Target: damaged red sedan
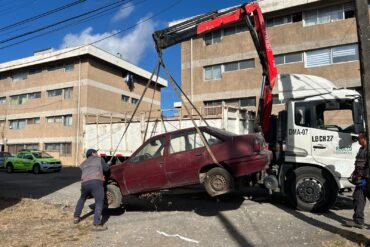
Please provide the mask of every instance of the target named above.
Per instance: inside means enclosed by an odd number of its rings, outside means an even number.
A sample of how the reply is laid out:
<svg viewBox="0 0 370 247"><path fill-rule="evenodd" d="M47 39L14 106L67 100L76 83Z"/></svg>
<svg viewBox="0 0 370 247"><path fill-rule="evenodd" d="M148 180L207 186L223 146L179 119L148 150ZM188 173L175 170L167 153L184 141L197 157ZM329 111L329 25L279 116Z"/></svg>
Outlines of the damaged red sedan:
<svg viewBox="0 0 370 247"><path fill-rule="evenodd" d="M260 134L237 135L227 131L211 127L201 127L199 128L217 161L215 162L195 128L184 129L159 135L149 139L135 151L131 157L122 163L112 166L107 188L107 196L109 207L120 207L122 196L130 194L137 194L190 185L203 184L209 195L214 196L227 193L233 190L236 179L257 173L266 169L272 156L271 152L267 150L264 139Z"/></svg>

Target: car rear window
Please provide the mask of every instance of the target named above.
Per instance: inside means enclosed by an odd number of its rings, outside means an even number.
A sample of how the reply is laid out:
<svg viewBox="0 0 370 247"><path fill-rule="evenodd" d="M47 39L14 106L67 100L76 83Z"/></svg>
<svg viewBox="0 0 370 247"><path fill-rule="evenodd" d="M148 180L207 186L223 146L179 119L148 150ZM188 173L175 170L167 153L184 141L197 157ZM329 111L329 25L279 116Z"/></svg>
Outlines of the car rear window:
<svg viewBox="0 0 370 247"><path fill-rule="evenodd" d="M209 128L211 131L216 133L217 134L228 137L232 137L237 136L237 134L224 130L212 127L209 127Z"/></svg>

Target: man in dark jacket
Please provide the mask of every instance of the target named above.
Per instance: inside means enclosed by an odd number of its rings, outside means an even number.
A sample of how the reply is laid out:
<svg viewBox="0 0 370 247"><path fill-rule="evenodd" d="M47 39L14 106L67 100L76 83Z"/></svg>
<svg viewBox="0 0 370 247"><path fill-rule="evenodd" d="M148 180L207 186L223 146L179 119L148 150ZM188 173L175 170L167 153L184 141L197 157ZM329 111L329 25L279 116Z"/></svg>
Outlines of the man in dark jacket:
<svg viewBox="0 0 370 247"><path fill-rule="evenodd" d="M104 177L103 173L108 171L109 167L103 159L98 155L97 150L93 149L88 149L86 153L86 160L80 164L80 168L82 172L81 179L81 195L77 203L74 214L74 223L77 224L81 220L80 216L86 200L91 194L94 197L95 201L94 217L93 226L93 230L99 231L106 230L108 227L101 225L101 217L103 208L105 192L104 194Z"/></svg>
<svg viewBox="0 0 370 247"><path fill-rule="evenodd" d="M367 138L365 133L360 133L358 141L361 146L356 156L355 164L355 168L352 174L351 178L351 182L356 185L355 190L353 194L353 199L354 211L353 220L344 222L344 226L354 227L362 229L364 226L364 210L366 203L366 198L370 199L370 193L369 170L369 166L367 160Z"/></svg>

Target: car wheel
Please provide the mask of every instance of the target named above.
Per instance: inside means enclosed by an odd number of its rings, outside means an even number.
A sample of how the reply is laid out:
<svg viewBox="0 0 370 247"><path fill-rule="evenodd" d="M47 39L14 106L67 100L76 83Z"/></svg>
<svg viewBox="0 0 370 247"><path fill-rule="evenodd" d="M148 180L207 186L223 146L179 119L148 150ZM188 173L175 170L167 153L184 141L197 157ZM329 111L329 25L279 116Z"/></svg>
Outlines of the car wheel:
<svg viewBox="0 0 370 247"><path fill-rule="evenodd" d="M327 211L332 207L336 200L338 194L338 190L337 186L333 180L327 172L321 169L313 167L302 167L293 171L289 176L287 182L287 190L288 199L292 205L298 209L303 211L318 212L323 212Z"/></svg>
<svg viewBox="0 0 370 247"><path fill-rule="evenodd" d="M205 178L204 183L205 188L209 195L213 197L219 195L227 193L233 190L234 186L234 180L233 178L228 171L222 168L217 167L212 169L208 171Z"/></svg>
<svg viewBox="0 0 370 247"><path fill-rule="evenodd" d="M40 165L36 164L37 165L34 165L32 170L34 174L40 174L41 172Z"/></svg>
<svg viewBox="0 0 370 247"><path fill-rule="evenodd" d="M9 173L13 173L14 169L12 164L7 164L6 169L8 174Z"/></svg>
<svg viewBox="0 0 370 247"><path fill-rule="evenodd" d="M117 186L113 184L108 184L107 186L107 190L106 194L107 200L108 208L118 208L121 206L122 202L122 194L118 186Z"/></svg>

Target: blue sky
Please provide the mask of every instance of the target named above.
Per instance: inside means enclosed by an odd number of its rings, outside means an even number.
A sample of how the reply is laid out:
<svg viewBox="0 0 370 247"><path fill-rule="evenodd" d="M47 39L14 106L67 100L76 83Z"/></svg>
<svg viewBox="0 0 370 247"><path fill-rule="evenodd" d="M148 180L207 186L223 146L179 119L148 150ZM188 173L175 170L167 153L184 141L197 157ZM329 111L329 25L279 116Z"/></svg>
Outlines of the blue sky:
<svg viewBox="0 0 370 247"><path fill-rule="evenodd" d="M89 16L84 16L26 36L15 38L24 34L67 19L120 1L116 0L60 0L56 1L44 0L0 0L0 63L31 56L34 51L50 48L59 49L93 42L121 30L120 34L95 44L97 46L113 54L120 53L124 59L147 70L152 71L157 61L157 57L151 35L155 31L167 27L168 22L185 18L204 13L245 3L247 1L233 0L224 1L215 0L126 0L119 6L105 7L107 11L99 15L95 11L93 18L74 23ZM164 62L175 79L180 83L181 77L181 62L180 46L176 45L164 50ZM172 88L168 87L162 90L161 108L172 108L174 102L177 98ZM29 19L59 7L78 1L82 2L62 11L34 20ZM161 76L167 79L162 71ZM20 22L28 19L24 24ZM14 44L20 41L20 44Z"/></svg>

